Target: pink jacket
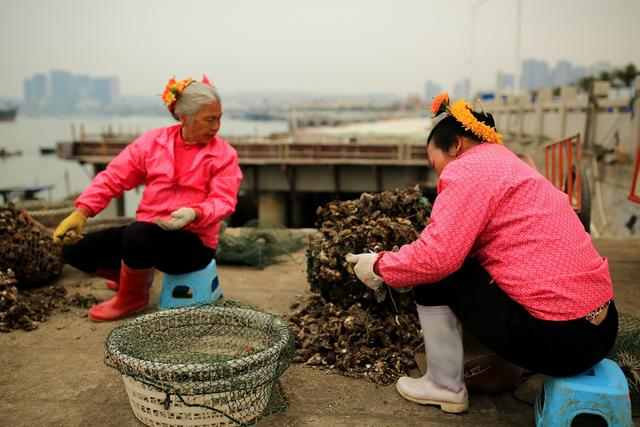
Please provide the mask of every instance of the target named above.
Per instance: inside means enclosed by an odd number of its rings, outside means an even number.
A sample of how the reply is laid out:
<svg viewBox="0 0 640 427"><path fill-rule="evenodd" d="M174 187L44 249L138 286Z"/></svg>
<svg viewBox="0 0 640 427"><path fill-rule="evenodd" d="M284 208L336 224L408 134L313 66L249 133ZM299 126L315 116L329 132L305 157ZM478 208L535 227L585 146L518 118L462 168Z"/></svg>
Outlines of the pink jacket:
<svg viewBox="0 0 640 427"><path fill-rule="evenodd" d="M219 222L234 212L237 201L237 194L242 178L235 149L223 139L216 136L213 141L201 149L196 156L187 174L181 177L174 177L174 142L181 129L180 124L148 131L130 144L110 162L106 169L98 174L75 202L76 206L83 206L95 215L104 209L114 197L121 197L124 191L134 188L142 184L146 186L136 212L136 221L152 222L157 218L169 220L171 212L182 207L196 207L203 213L196 220L187 225L184 229L198 235L205 245L215 249L218 243Z"/></svg>
<svg viewBox="0 0 640 427"><path fill-rule="evenodd" d="M440 280L459 269L468 256L475 257L504 292L538 318L550 320L569 320L583 317L613 297L613 290L607 260L599 255L593 246L590 237L569 204L567 195L557 189L541 175L523 162L503 145L481 144L471 149L446 166L438 180L438 196L434 204L430 223L422 232L418 240L401 248L397 253L387 252L379 259L378 266L384 281L393 287L433 283Z"/></svg>

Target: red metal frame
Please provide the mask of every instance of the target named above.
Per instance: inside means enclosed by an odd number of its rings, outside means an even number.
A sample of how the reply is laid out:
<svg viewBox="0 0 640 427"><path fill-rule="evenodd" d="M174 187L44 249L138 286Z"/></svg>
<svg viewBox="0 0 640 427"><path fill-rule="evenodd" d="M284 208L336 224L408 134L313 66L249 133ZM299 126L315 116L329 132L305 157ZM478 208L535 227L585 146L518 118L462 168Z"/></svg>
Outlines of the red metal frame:
<svg viewBox="0 0 640 427"><path fill-rule="evenodd" d="M576 212L580 214L582 207L582 182L581 177L582 163L582 141L579 133L570 137L553 143L545 147L545 176L556 187L566 193L569 197L570 203ZM575 170L575 174L571 172Z"/></svg>
<svg viewBox="0 0 640 427"><path fill-rule="evenodd" d="M639 144L635 163L632 181L630 192L628 199L636 203L640 203L640 197L636 193L636 189L640 167L640 146Z"/></svg>

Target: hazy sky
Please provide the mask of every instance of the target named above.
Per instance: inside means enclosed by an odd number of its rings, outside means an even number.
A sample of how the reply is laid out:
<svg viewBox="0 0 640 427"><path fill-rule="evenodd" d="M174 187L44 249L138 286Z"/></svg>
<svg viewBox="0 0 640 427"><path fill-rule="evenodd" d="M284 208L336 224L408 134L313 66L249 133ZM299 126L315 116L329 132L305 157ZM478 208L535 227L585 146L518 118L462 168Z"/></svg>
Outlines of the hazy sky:
<svg viewBox="0 0 640 427"><path fill-rule="evenodd" d="M423 93L425 80L434 80L450 91L455 81L473 74L474 87L493 86L497 69L513 73L516 68L517 0L315 0L209 0L201 1L125 0L0 0L0 53L3 59L0 97L23 97L23 78L54 69L65 69L94 76L118 75L121 95L155 95L161 92L167 79L174 74L179 78L207 73L222 93L262 90L281 90L317 93L352 93L387 92L399 94ZM640 67L640 0L522 0L521 58L541 58L553 63L564 58L576 64L590 65L603 59L617 65L633 62ZM472 34L471 11L476 4L475 29Z"/></svg>

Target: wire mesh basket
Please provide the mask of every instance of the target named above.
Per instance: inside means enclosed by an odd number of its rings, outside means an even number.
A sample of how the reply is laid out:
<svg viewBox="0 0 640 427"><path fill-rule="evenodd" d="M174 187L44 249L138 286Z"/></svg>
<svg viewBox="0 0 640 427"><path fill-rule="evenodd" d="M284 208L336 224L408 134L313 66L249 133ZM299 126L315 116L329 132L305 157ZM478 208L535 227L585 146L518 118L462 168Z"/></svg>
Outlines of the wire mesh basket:
<svg viewBox="0 0 640 427"><path fill-rule="evenodd" d="M254 423L261 417L285 408L286 400L278 379L290 364L294 350L294 339L285 321L261 309L227 300L208 304L163 311L143 316L117 327L109 333L105 346L106 354L105 363L123 375L124 382L134 414L143 423L150 426L213 426L246 425Z"/></svg>
<svg viewBox="0 0 640 427"><path fill-rule="evenodd" d="M56 226L75 209L74 202L73 200L27 200L15 203L17 207L25 209L35 220L47 227L52 228Z"/></svg>
<svg viewBox="0 0 640 427"><path fill-rule="evenodd" d="M103 219L91 218L88 219L84 228L84 234L96 232L105 230L110 228L114 228L123 226L128 225L134 222L135 220L134 218L126 217L117 217L115 218L107 218Z"/></svg>

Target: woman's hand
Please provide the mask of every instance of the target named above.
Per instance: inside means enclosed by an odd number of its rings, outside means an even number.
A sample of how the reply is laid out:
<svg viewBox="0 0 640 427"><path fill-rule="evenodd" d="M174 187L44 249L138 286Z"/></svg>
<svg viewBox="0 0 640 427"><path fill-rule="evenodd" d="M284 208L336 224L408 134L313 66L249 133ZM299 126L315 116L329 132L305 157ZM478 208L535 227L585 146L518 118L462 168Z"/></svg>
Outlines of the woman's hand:
<svg viewBox="0 0 640 427"><path fill-rule="evenodd" d="M64 244L74 244L82 238L82 233L87 217L86 213L80 209L76 209L61 222L54 231L53 238L54 242L61 242Z"/></svg>
<svg viewBox="0 0 640 427"><path fill-rule="evenodd" d="M363 282L365 285L374 290L380 289L384 282L383 278L378 275L374 272L374 265L377 259L380 254L374 253L365 253L363 254L347 254L346 259L348 263L354 264L354 271L359 280Z"/></svg>
<svg viewBox="0 0 640 427"><path fill-rule="evenodd" d="M183 207L171 213L172 220L168 221L157 219L154 221L157 225L166 230L176 230L180 229L184 227L191 222L195 220L197 216L196 211L192 208Z"/></svg>

